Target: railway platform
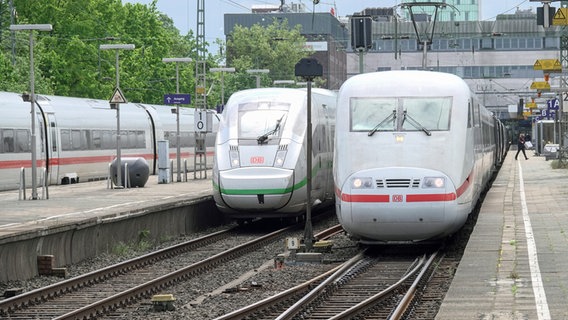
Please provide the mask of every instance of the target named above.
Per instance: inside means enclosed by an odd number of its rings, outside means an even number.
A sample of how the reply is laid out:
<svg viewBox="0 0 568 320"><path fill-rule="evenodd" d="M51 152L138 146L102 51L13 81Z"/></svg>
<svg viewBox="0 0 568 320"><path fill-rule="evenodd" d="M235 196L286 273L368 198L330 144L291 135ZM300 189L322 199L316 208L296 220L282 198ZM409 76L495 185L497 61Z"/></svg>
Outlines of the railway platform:
<svg viewBox="0 0 568 320"><path fill-rule="evenodd" d="M131 243L139 239L140 235L154 239L163 239L197 231L203 228L223 223L224 219L217 210L212 199L212 185L209 172L206 179L193 179L193 174L189 175L188 181L159 184L157 176L151 176L144 188L109 189L106 181L101 181L49 187L49 199L27 200L19 200L18 190L0 193L0 281L29 278L37 275L37 264L36 257L42 255L54 255L56 267L64 266L109 250L114 245L120 243ZM38 188L38 195L43 191ZM32 194L28 188L27 195Z"/></svg>
<svg viewBox="0 0 568 320"><path fill-rule="evenodd" d="M529 160L514 159L516 150L512 148L509 152L501 169L485 199L481 208L478 219L450 288L436 317L437 320L456 319L501 319L505 320L520 319L568 319L568 309L566 305L568 298L568 232L568 169L551 169L551 161L546 161L545 157L529 156Z"/></svg>

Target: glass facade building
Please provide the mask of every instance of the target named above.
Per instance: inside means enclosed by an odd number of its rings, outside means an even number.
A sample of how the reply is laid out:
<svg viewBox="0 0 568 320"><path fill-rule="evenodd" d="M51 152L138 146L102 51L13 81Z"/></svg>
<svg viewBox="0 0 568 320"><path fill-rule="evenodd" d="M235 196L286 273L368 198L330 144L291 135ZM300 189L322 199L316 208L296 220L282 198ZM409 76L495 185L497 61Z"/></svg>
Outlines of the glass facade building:
<svg viewBox="0 0 568 320"><path fill-rule="evenodd" d="M439 0L438 2L447 4L446 8L439 7L436 21L476 21L480 20L481 5L479 0ZM436 7L437 6L413 6L413 12L415 15L428 16L433 19ZM434 1L422 0L402 0L401 5L408 3L432 2ZM403 15L404 18L409 21L411 20L410 13L408 10L404 10Z"/></svg>

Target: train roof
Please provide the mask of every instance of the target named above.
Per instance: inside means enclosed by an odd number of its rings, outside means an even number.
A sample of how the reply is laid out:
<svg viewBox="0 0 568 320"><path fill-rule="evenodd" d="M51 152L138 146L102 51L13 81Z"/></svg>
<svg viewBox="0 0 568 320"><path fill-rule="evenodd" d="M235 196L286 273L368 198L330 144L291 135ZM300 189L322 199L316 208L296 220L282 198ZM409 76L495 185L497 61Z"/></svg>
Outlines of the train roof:
<svg viewBox="0 0 568 320"><path fill-rule="evenodd" d="M354 95L359 96L398 96L402 95L407 96L432 96L447 95L448 93L459 94L470 91L469 87L465 81L456 75L441 72L412 70L394 70L388 71L366 73L357 75L350 78L340 88L339 95L342 96L346 94L350 96Z"/></svg>

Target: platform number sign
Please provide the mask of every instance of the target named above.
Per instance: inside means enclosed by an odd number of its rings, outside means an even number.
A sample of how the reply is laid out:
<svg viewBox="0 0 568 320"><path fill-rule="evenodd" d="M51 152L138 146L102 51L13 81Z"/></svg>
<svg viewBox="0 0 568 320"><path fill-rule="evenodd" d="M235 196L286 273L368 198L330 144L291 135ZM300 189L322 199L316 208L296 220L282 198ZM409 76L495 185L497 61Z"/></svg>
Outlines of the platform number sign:
<svg viewBox="0 0 568 320"><path fill-rule="evenodd" d="M559 100L557 99L549 99L548 101L547 99L547 104L548 110L559 110Z"/></svg>
<svg viewBox="0 0 568 320"><path fill-rule="evenodd" d="M198 132L207 132L207 125L206 120L207 122L206 110L200 109L195 109L194 122L195 120L195 131Z"/></svg>

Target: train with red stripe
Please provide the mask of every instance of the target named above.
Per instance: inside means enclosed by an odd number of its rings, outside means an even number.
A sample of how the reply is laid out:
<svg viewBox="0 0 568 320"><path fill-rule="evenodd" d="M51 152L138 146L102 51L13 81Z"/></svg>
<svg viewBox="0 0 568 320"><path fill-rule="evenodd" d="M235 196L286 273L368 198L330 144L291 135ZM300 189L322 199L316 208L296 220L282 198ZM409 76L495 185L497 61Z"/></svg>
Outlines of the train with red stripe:
<svg viewBox="0 0 568 320"><path fill-rule="evenodd" d="M338 94L334 159L333 169L336 199L336 211L339 221L348 234L365 244L418 242L446 238L462 227L505 157L508 147L507 131L503 124L481 104L462 78L448 73L403 70L370 73L353 76L343 84Z"/></svg>
<svg viewBox="0 0 568 320"><path fill-rule="evenodd" d="M36 122L35 130L31 130L31 104L20 93L0 92L0 173L0 190L8 190L17 189L20 185L21 168L24 168L26 184L31 186L31 148L32 132L35 131L36 141L36 161L38 185L46 178L48 184L65 184L107 179L109 172L109 164L116 158L117 144L117 110L111 108L108 100L67 97L36 94L35 102ZM177 116L175 106L155 105L136 103L122 103L119 107L120 113L121 157L142 157L148 162L151 174L157 174L157 145L159 140L169 140L169 156L174 163L173 172L177 172ZM180 128L180 158L188 160L188 167L193 166L195 146L194 117L195 109L181 107L179 116ZM207 163L212 163L215 134L205 134L207 150ZM218 121L216 115L210 115L212 131L216 131Z"/></svg>

